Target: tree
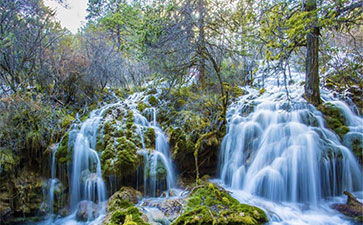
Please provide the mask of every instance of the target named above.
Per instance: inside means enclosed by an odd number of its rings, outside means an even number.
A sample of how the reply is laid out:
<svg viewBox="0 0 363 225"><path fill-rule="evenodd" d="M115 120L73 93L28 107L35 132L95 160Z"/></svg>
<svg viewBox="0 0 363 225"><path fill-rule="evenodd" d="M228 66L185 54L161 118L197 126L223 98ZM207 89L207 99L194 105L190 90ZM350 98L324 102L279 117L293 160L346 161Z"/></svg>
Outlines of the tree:
<svg viewBox="0 0 363 225"><path fill-rule="evenodd" d="M306 63L305 89L305 98L311 103L315 105L319 105L321 100L320 101L319 78L319 64L318 60L319 48L319 29L317 20L316 15L317 5L316 0L306 0L305 4L305 10L308 12L314 12L309 15L313 17L312 22L308 28L309 32L307 34L307 42L306 46L307 50Z"/></svg>
<svg viewBox="0 0 363 225"><path fill-rule="evenodd" d="M50 9L44 6L41 0L5 0L0 2L0 36L3 41L0 42L0 78L4 92L9 92L8 88L13 92L17 92L34 83L36 76L36 71L39 67L42 53L45 49L52 45L58 37L54 31L59 28L58 24L51 21L54 14Z"/></svg>

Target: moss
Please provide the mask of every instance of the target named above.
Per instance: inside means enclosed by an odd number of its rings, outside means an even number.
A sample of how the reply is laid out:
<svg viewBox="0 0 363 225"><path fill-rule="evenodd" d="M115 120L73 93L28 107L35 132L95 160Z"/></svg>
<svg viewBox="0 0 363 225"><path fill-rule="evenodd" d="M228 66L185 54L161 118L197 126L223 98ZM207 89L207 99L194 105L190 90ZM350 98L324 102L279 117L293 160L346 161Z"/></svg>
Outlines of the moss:
<svg viewBox="0 0 363 225"><path fill-rule="evenodd" d="M70 114L67 114L62 118L61 127L64 129L69 127L71 123L75 120L74 116Z"/></svg>
<svg viewBox="0 0 363 225"><path fill-rule="evenodd" d="M155 107L156 106L159 104L159 100L153 95L151 95L150 97L149 95L148 101L150 105Z"/></svg>
<svg viewBox="0 0 363 225"><path fill-rule="evenodd" d="M137 109L142 113L147 107L147 105L142 101L140 101L137 105Z"/></svg>
<svg viewBox="0 0 363 225"><path fill-rule="evenodd" d="M4 171L4 172L8 172L13 171L18 163L17 161L18 161L16 157L12 152L11 150L7 149L0 148L0 173Z"/></svg>
<svg viewBox="0 0 363 225"><path fill-rule="evenodd" d="M185 208L184 214L179 217L172 225L213 224L248 224L252 225L257 224L262 224L267 222L267 217L263 210L256 207L244 204L240 204L237 200L233 198L224 190L210 183L201 186L194 189L189 199Z"/></svg>
<svg viewBox="0 0 363 225"><path fill-rule="evenodd" d="M67 163L67 162L72 160L73 148L73 146L69 146L69 132L66 132L63 137L57 149L56 156L58 162L62 164Z"/></svg>
<svg viewBox="0 0 363 225"><path fill-rule="evenodd" d="M326 103L318 106L318 109L323 113L326 124L326 126L332 130L342 138L345 134L349 132L349 128L346 125L346 120L342 112L334 105L330 103Z"/></svg>
<svg viewBox="0 0 363 225"><path fill-rule="evenodd" d="M155 143L155 139L156 137L155 132L153 128L148 128L144 133L144 139L145 147L148 148L153 148L153 147Z"/></svg>
<svg viewBox="0 0 363 225"><path fill-rule="evenodd" d="M114 175L116 174L122 177L132 173L135 172L140 162L137 153L137 147L132 141L128 140L124 137L116 138L117 147L114 142L107 145L101 156L101 161L104 175Z"/></svg>
<svg viewBox="0 0 363 225"><path fill-rule="evenodd" d="M265 88L261 88L259 91L260 95L261 95L266 92L266 89Z"/></svg>
<svg viewBox="0 0 363 225"><path fill-rule="evenodd" d="M110 211L115 211L121 209L126 209L133 206L133 205L137 203L139 199L141 199L142 196L140 192L130 187L122 187L121 189L112 195L109 199L107 203L107 211L112 212Z"/></svg>
<svg viewBox="0 0 363 225"><path fill-rule="evenodd" d="M128 207L130 208L118 210L113 213L111 217L111 219L109 225L117 225L125 223L126 217L130 218L130 217L132 218L132 222L134 222L138 225L147 225L149 224L144 221L143 220L141 216L142 215L136 207Z"/></svg>

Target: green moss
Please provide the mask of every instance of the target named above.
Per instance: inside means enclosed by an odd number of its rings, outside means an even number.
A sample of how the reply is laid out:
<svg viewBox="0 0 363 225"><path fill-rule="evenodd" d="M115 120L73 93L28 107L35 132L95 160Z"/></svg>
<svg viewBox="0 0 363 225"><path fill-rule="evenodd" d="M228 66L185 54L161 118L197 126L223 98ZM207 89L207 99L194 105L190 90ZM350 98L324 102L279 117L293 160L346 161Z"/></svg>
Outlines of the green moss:
<svg viewBox="0 0 363 225"><path fill-rule="evenodd" d="M17 160L15 157L15 156L12 151L8 149L0 148L0 174L3 170L5 172L9 172L14 170L16 165L18 164Z"/></svg>
<svg viewBox="0 0 363 225"><path fill-rule="evenodd" d="M133 172L135 172L140 162L137 153L137 147L132 141L128 140L124 137L116 138L116 142L110 143L107 145L101 156L101 161L104 175L114 175L116 174L122 177L127 175Z"/></svg>
<svg viewBox="0 0 363 225"><path fill-rule="evenodd" d="M69 146L69 132L66 132L63 137L57 149L56 156L57 161L62 164L67 163L67 162L72 160L73 148L73 146Z"/></svg>
<svg viewBox="0 0 363 225"><path fill-rule="evenodd" d="M147 107L147 105L142 101L140 101L137 105L137 109L142 113Z"/></svg>
<svg viewBox="0 0 363 225"><path fill-rule="evenodd" d="M155 132L153 128L148 128L144 133L144 139L145 147L148 148L153 148L155 143L155 139L156 137Z"/></svg>
<svg viewBox="0 0 363 225"><path fill-rule="evenodd" d="M265 88L261 88L259 91L260 95L261 95L266 92L266 89Z"/></svg>
<svg viewBox="0 0 363 225"><path fill-rule="evenodd" d="M346 125L346 119L341 111L334 105L330 103L326 103L319 106L318 107L319 110L323 113L324 117L327 127L334 131L337 134L342 138L345 134L349 132L349 128Z"/></svg>
<svg viewBox="0 0 363 225"><path fill-rule="evenodd" d="M153 95L151 95L150 97L149 95L148 101L151 106L157 106L159 104L159 100Z"/></svg>
<svg viewBox="0 0 363 225"><path fill-rule="evenodd" d="M256 207L243 204L240 204L237 200L233 198L224 190L213 184L209 183L195 189L188 201L183 215L178 218L172 225L212 224L248 224L252 225L257 224L263 224L267 222L267 217L263 210Z"/></svg>
<svg viewBox="0 0 363 225"><path fill-rule="evenodd" d="M111 221L110 221L109 225L116 225L123 224L125 221L127 216L132 218L132 222L134 222L138 225L148 225L148 223L145 223L141 217L142 214L139 211L136 207L130 207L125 210L124 209L118 210L113 213L111 217Z"/></svg>
<svg viewBox="0 0 363 225"><path fill-rule="evenodd" d="M66 114L62 119L61 126L63 129L68 128L71 123L75 120L74 116L73 116L70 114Z"/></svg>

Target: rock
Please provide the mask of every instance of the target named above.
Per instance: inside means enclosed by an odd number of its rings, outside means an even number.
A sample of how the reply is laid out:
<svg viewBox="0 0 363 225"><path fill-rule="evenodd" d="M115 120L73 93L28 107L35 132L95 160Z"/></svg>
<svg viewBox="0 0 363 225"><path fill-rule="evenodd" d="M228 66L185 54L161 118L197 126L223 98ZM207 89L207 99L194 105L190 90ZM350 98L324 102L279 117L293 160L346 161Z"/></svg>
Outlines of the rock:
<svg viewBox="0 0 363 225"><path fill-rule="evenodd" d="M13 216L19 215L23 215L29 217L37 215L42 215L41 206L43 202L43 184L45 181L40 174L34 172L29 169L23 169L17 174L16 178L14 173L10 175L5 173L0 175L0 221L5 223L7 220L11 220Z"/></svg>
<svg viewBox="0 0 363 225"><path fill-rule="evenodd" d="M147 200L143 202L142 206L145 207L155 208L159 210L164 214L164 217L175 218L177 218L181 214L185 200L182 198L176 198L170 199L164 198L166 199Z"/></svg>
<svg viewBox="0 0 363 225"><path fill-rule="evenodd" d="M332 208L337 210L343 214L347 216L351 217L359 221L359 222L363 222L363 203L359 202L350 192L346 191L344 191L344 194L347 195L348 199L346 204L336 204L332 205Z"/></svg>
<svg viewBox="0 0 363 225"><path fill-rule="evenodd" d="M138 191L134 189L131 187L122 187L121 189L112 195L109 199L107 203L107 211L114 211L121 208L126 208L131 206L134 204L138 203L139 199L143 198L142 197L142 194Z"/></svg>
<svg viewBox="0 0 363 225"><path fill-rule="evenodd" d="M107 209L107 214L103 221L103 224L114 224L113 222L117 221L118 222L122 221L123 224L125 217L123 216L129 215L125 212L131 211L130 210L134 213L135 218L134 219L137 217L138 220L143 221L142 217L141 219L142 214L135 210L131 210L136 203L142 198L142 194L138 191L130 187L122 187L122 188L111 196L108 201L107 204L106 211ZM113 220L112 222L112 218L114 218Z"/></svg>
<svg viewBox="0 0 363 225"><path fill-rule="evenodd" d="M183 209L184 213L171 224L174 225L197 224L213 224L218 225L239 224L252 225L263 224L267 222L267 217L264 211L256 207L244 204L240 204L237 200L230 196L228 192L221 188L211 183L197 186L191 190L191 194L186 204Z"/></svg>
<svg viewBox="0 0 363 225"><path fill-rule="evenodd" d="M97 216L97 215L99 208L94 202L86 200L84 200L79 203L76 216L76 219L82 221L87 221L95 219Z"/></svg>

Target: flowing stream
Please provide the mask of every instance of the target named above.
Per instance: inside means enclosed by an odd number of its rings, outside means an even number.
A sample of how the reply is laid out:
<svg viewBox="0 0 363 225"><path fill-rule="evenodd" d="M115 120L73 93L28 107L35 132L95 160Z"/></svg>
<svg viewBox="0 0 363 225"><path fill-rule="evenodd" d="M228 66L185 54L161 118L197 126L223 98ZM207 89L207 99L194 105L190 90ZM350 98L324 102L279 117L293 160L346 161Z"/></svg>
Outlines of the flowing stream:
<svg viewBox="0 0 363 225"><path fill-rule="evenodd" d="M325 127L323 116L315 107L309 104L301 97L303 93L303 87L297 82L289 87L289 101L287 101L284 88L273 85L273 80L269 80L266 92L261 94L258 90L247 88L248 93L230 106L227 113L228 127L227 133L223 140L220 153L220 181L223 186L232 191L233 195L242 202L259 206L268 212L271 224L350 224L335 211L328 207L334 201L343 202L344 197L340 197L345 190L352 192L362 192L362 171L356 159L350 149L352 138L362 138L363 119L352 112L349 106L327 94L328 92L322 91L322 97L324 101L332 103L342 111L346 118L350 132L345 135L342 140L334 133ZM358 197L362 198L361 193L357 193Z"/></svg>

